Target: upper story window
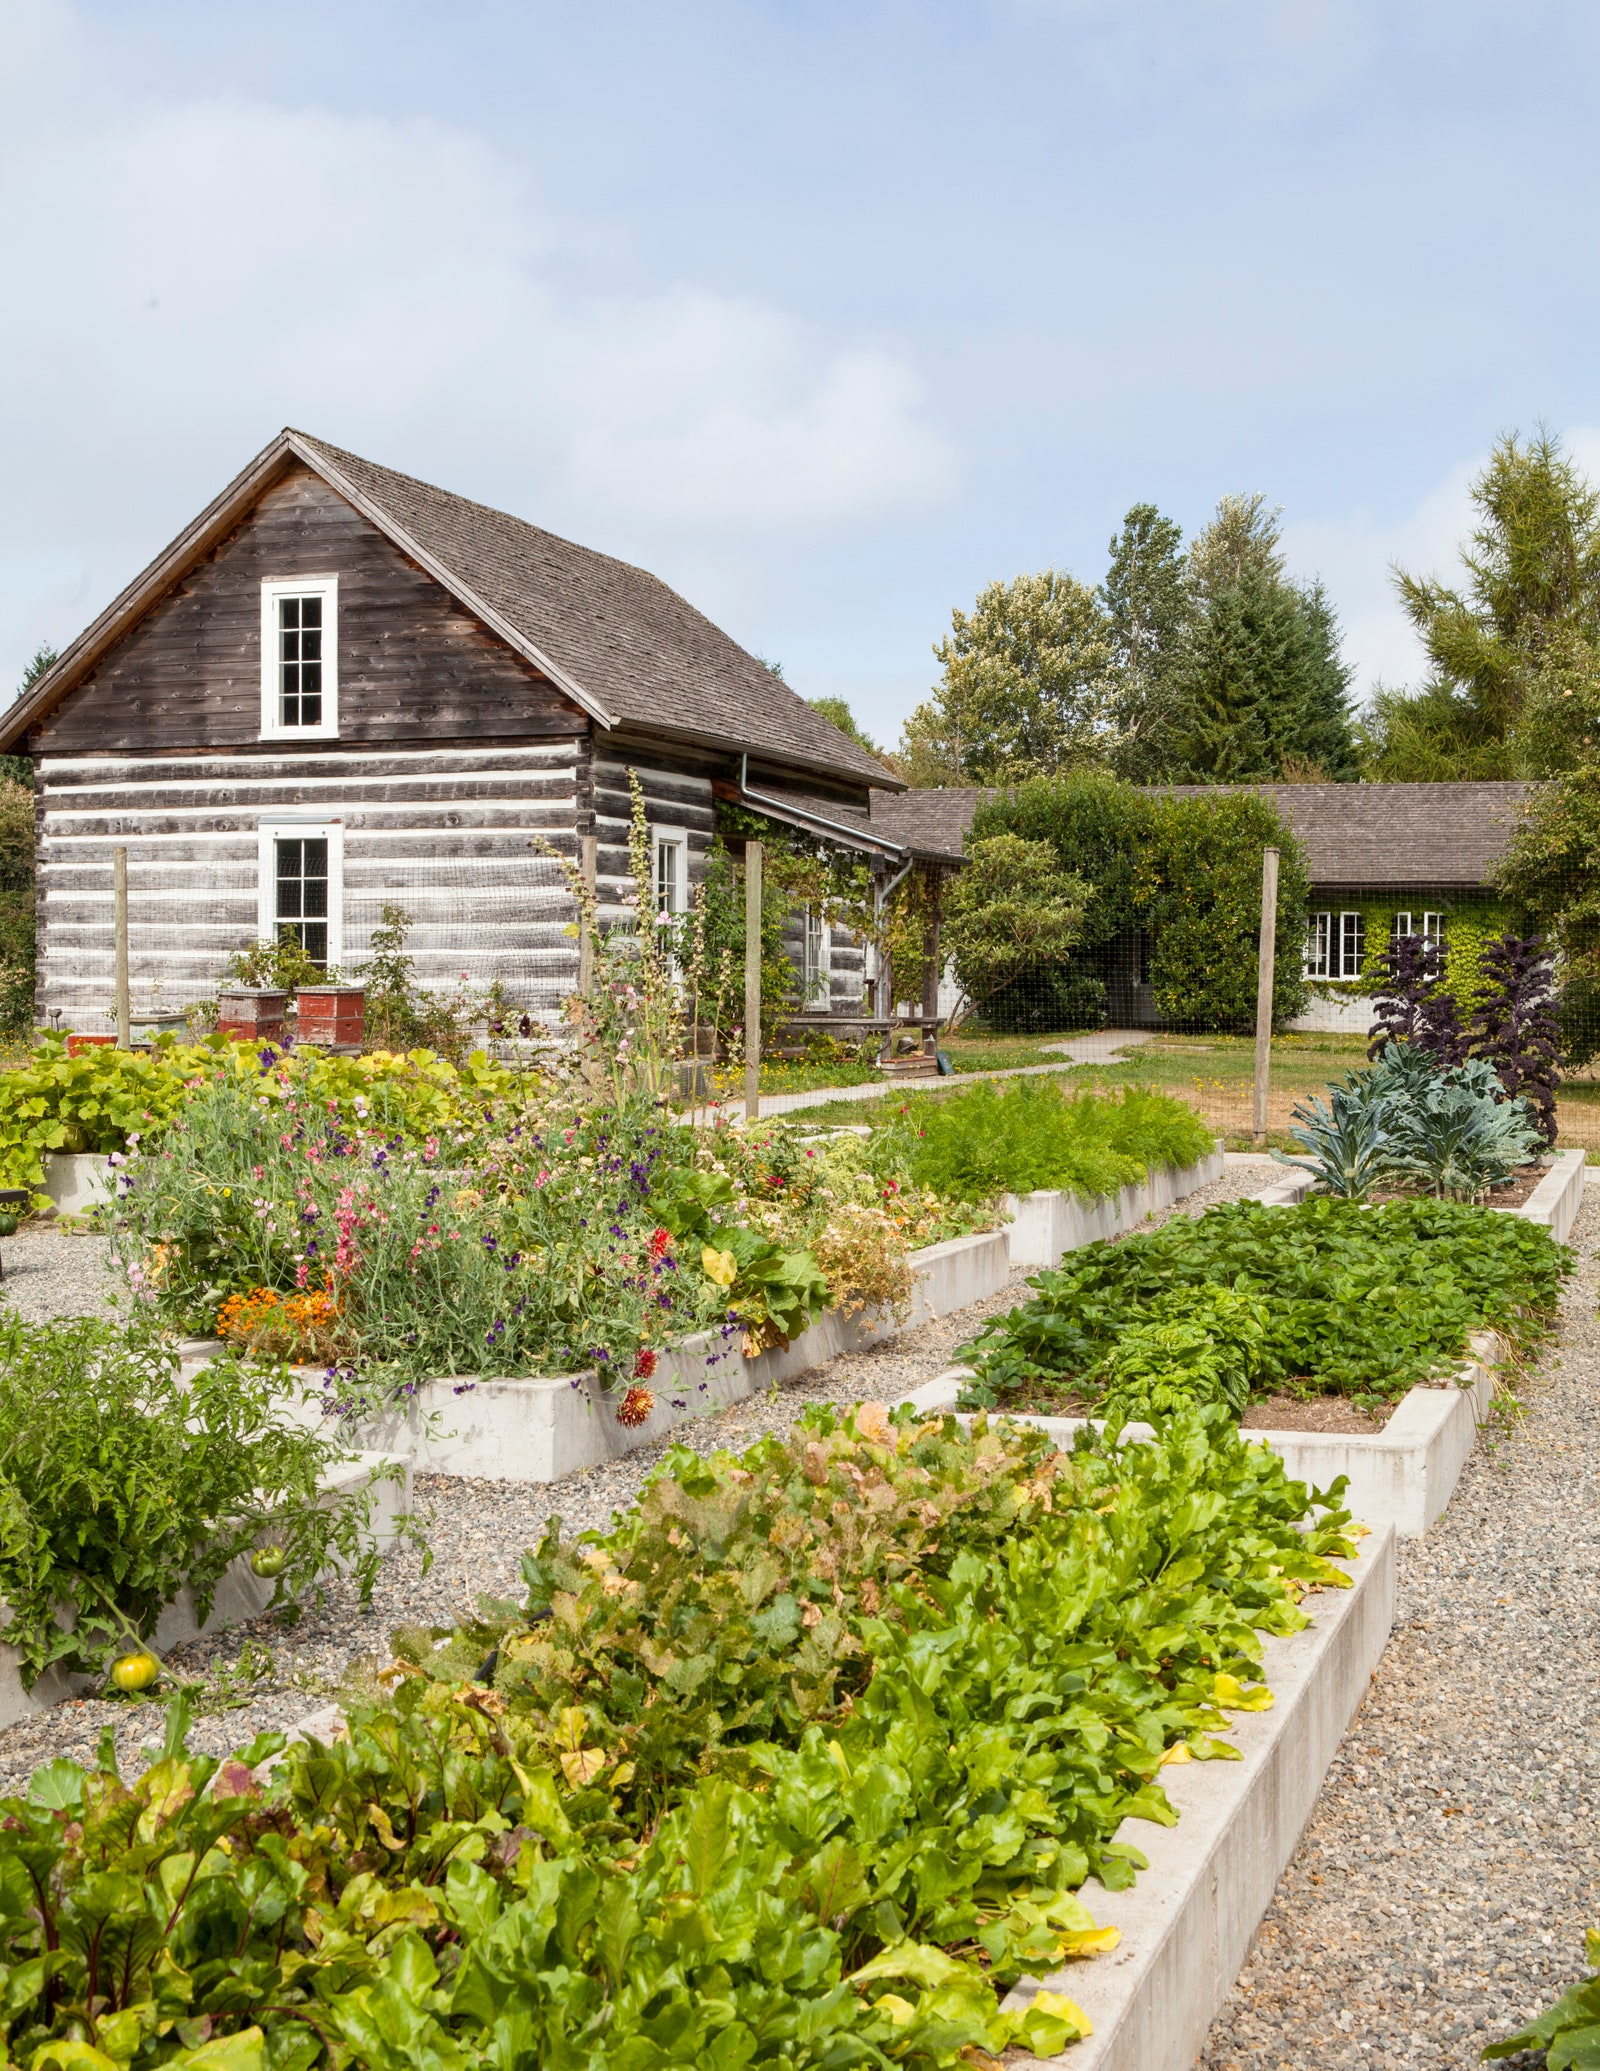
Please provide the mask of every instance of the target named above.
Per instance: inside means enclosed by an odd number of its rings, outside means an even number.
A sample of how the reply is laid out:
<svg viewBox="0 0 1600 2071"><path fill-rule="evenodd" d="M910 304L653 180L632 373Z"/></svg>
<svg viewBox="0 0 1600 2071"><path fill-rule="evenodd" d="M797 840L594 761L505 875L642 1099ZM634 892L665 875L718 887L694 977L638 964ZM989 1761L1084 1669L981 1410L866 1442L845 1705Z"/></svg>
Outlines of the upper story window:
<svg viewBox="0 0 1600 2071"><path fill-rule="evenodd" d="M329 738L338 734L338 579L332 576L294 581L265 581L262 585L262 738Z"/></svg>

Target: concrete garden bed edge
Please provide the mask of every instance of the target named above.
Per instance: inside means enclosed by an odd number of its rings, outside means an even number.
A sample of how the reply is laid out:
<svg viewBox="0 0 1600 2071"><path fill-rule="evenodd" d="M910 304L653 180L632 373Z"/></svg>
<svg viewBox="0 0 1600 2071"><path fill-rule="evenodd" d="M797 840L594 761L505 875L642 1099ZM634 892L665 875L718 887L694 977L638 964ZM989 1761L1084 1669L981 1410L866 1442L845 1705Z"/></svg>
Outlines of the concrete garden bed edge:
<svg viewBox="0 0 1600 2071"><path fill-rule="evenodd" d="M1150 1861L1131 1889L1111 1894L1091 1884L1081 1894L1098 1923L1121 1929L1119 1948L1015 1987L1005 2003L1019 2008L1040 1988L1064 1993L1080 2005L1093 2023L1094 2035L1045 2063L1064 2071L1191 2071L1312 1811L1338 1744L1361 1703L1390 1635L1395 1603L1395 1534L1383 1526L1361 1541L1350 1591L1325 1590L1308 1600L1313 1623L1298 1635L1264 1642L1263 1677L1275 1695L1269 1712L1235 1714L1228 1733L1243 1759L1172 1765L1160 1777L1180 1819L1174 1828L1126 1820L1117 1837L1138 1846ZM1042 2061L1014 2052L1007 2065L1025 2067Z"/></svg>
<svg viewBox="0 0 1600 2071"><path fill-rule="evenodd" d="M1493 1332L1473 1334L1458 1380L1414 1386L1398 1404L1383 1431L1369 1434L1253 1429L1243 1435L1274 1450L1293 1477L1325 1491L1340 1474L1349 1478L1345 1505L1365 1524L1392 1526L1400 1537L1419 1537L1443 1513L1489 1409L1499 1368L1507 1349ZM902 1399L929 1414L953 1410L967 1370L954 1367ZM1016 1420L1038 1426L1065 1448L1090 1419L1021 1414ZM1150 1426L1134 1423L1124 1428L1134 1439L1153 1437Z"/></svg>

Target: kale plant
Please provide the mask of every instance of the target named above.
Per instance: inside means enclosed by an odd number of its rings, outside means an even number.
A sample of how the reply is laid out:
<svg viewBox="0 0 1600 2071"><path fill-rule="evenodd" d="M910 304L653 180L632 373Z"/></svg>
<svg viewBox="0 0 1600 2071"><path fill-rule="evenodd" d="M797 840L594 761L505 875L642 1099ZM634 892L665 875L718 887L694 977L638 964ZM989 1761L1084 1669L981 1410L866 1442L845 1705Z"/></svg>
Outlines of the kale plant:
<svg viewBox="0 0 1600 2071"><path fill-rule="evenodd" d="M1316 1098L1294 1106L1289 1135L1311 1155L1300 1159L1273 1152L1276 1161L1310 1173L1321 1191L1340 1198L1362 1201L1394 1171L1399 1153L1391 1122L1389 1101L1373 1089L1376 1073L1351 1074L1346 1086L1330 1086L1327 1101Z"/></svg>
<svg viewBox="0 0 1600 2071"><path fill-rule="evenodd" d="M1475 1054L1493 1065L1506 1096L1528 1102L1546 1145L1554 1146L1558 1132L1556 1096L1560 1081L1560 1014L1551 956L1541 936L1519 937L1509 933L1485 946L1479 969L1489 988L1479 1005L1470 1031Z"/></svg>
<svg viewBox="0 0 1600 2071"><path fill-rule="evenodd" d="M1368 1058L1379 1058L1392 1044L1403 1043L1435 1055L1444 1067L1461 1062L1467 1054L1469 1037L1461 1026L1455 998L1444 987L1436 943L1423 936L1397 934L1379 958L1382 985L1374 1000L1375 1018L1369 1030Z"/></svg>
<svg viewBox="0 0 1600 2071"><path fill-rule="evenodd" d="M1390 1110L1396 1116L1398 1147L1397 1169L1422 1181L1440 1199L1471 1201L1511 1179L1518 1168L1532 1162L1544 1148L1544 1137L1525 1103L1499 1098L1499 1082L1488 1063L1476 1059L1467 1068L1442 1075L1420 1098Z"/></svg>

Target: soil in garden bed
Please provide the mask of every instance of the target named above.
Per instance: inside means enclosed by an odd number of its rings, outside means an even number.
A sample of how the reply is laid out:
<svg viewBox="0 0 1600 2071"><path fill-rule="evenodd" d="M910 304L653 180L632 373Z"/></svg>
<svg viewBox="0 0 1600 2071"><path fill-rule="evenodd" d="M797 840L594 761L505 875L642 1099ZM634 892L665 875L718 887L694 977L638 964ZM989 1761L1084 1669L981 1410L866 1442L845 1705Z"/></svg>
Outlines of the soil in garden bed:
<svg viewBox="0 0 1600 2071"><path fill-rule="evenodd" d="M1385 1404L1370 1413L1343 1396L1331 1395L1304 1398L1277 1393L1253 1403L1241 1421L1241 1428L1252 1430L1294 1430L1371 1436L1383 1429L1397 1404ZM1044 1390L1022 1390L1005 1397L996 1414L1081 1418L1101 1415L1098 1404L1078 1395Z"/></svg>
<svg viewBox="0 0 1600 2071"><path fill-rule="evenodd" d="M1385 1404L1376 1412L1365 1411L1346 1397L1333 1395L1304 1398L1276 1394L1252 1403L1240 1423L1243 1430L1286 1430L1371 1436L1383 1430L1396 1404Z"/></svg>
<svg viewBox="0 0 1600 2071"><path fill-rule="evenodd" d="M1548 1175L1551 1167L1540 1164L1529 1168L1508 1184L1492 1189L1481 1205L1497 1210L1518 1208L1528 1201L1538 1186ZM1419 1188L1375 1189L1370 1198L1374 1205L1395 1201L1428 1198Z"/></svg>

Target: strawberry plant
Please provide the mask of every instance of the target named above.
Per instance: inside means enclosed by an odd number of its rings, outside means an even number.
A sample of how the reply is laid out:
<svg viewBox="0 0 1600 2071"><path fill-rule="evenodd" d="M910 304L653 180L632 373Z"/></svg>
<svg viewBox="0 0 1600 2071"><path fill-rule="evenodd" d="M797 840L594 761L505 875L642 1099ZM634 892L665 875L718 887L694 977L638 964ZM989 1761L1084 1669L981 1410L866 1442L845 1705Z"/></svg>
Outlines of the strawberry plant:
<svg viewBox="0 0 1600 2071"><path fill-rule="evenodd" d="M1192 1310L1201 1319L1221 1288L1254 1295L1265 1305L1266 1327L1255 1356L1254 1387L1394 1399L1462 1359L1470 1332L1492 1327L1524 1349L1547 1327L1572 1255L1542 1228L1514 1217L1440 1200L1395 1201L1371 1209L1343 1199L1314 1198L1291 1210L1240 1201L1113 1243L1096 1243L1069 1253L1058 1268L1032 1277L1033 1300L990 1323L960 1356L974 1369L966 1394L969 1406L993 1405L1021 1389L1046 1400L1053 1391L1096 1393L1111 1375L1118 1344L1152 1321L1173 1322Z"/></svg>

